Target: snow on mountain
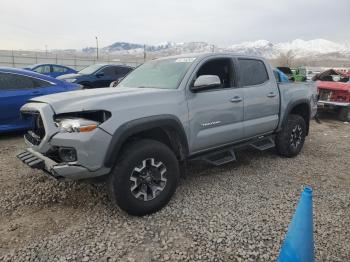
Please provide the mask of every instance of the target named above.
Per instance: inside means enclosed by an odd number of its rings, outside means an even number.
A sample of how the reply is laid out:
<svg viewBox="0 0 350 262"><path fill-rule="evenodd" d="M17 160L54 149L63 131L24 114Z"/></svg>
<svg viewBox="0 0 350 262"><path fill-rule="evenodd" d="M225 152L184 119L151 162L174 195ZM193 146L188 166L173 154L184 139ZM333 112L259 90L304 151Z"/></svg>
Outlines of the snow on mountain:
<svg viewBox="0 0 350 262"><path fill-rule="evenodd" d="M336 53L341 54L350 54L350 47L345 44L341 44L333 42L328 40L320 39L311 40L307 41L299 39L297 39L290 42L278 43L274 44L266 40L260 40L252 42L245 42L240 44L229 46L226 50L244 54L257 55L264 56L268 58L274 58L278 57L282 53L286 53L290 51L297 57L303 57Z"/></svg>
<svg viewBox="0 0 350 262"><path fill-rule="evenodd" d="M323 39L305 40L297 39L290 42L275 43L265 40L260 40L231 45L226 47L218 47L205 42L186 42L182 43L164 42L154 45L145 45L146 52L156 53L158 55L169 55L198 52L211 52L214 50L218 52L231 52L243 54L263 56L267 58L275 58L282 54L291 51L295 57L305 57L323 55L350 56L350 43L338 43ZM101 53L112 54L142 54L144 51L144 45L124 42L117 42L101 49ZM94 52L96 48L85 48L82 52Z"/></svg>
<svg viewBox="0 0 350 262"><path fill-rule="evenodd" d="M238 44L232 45L226 48L223 48L224 51L235 52L235 53L253 55L269 57L274 57L278 55L279 54L278 50L275 49L274 44L266 40L257 40L259 41L249 42L245 42Z"/></svg>
<svg viewBox="0 0 350 262"><path fill-rule="evenodd" d="M291 42L289 42L276 44L276 48L280 50L281 51L286 51L291 50L295 52L300 55L315 54L324 54L338 52L345 52L349 51L349 49L345 44L341 44L333 42L328 40L322 39L318 39L307 41L299 39L297 39Z"/></svg>

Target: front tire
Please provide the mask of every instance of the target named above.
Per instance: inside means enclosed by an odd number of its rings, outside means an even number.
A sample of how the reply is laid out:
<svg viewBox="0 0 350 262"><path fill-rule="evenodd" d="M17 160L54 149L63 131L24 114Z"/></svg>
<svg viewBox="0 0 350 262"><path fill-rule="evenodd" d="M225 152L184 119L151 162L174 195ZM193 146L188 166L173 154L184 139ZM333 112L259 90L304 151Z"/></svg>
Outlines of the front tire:
<svg viewBox="0 0 350 262"><path fill-rule="evenodd" d="M127 145L123 151L108 179L108 186L110 198L123 210L132 215L141 216L153 213L161 209L169 202L177 187L179 178L179 166L178 161L174 153L165 144L152 140L138 140Z"/></svg>
<svg viewBox="0 0 350 262"><path fill-rule="evenodd" d="M305 141L306 133L306 124L304 120L301 116L292 114L288 116L287 120L282 129L277 135L276 140L276 148L280 155L288 157L293 157L299 154L302 148Z"/></svg>

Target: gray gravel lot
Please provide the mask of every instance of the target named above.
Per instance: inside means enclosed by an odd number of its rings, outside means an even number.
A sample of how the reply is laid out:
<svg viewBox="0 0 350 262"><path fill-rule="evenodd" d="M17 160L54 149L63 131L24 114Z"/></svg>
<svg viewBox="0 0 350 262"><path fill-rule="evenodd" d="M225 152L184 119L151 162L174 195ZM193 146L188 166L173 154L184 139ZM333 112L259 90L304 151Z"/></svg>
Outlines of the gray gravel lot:
<svg viewBox="0 0 350 262"><path fill-rule="evenodd" d="M191 164L188 178L182 180L176 194L167 207L155 214L141 218L131 217L114 207L108 200L103 185L91 185L83 183L58 182L35 170L31 170L18 161L14 156L25 146L20 135L0 135L0 261L179 261L271 261L275 260L304 185L311 185L314 190L314 212L316 261L350 261L350 125L332 120L323 120L321 124L312 123L310 135L301 154L293 159L281 158L272 150L264 153L252 150L238 152L238 161L219 168L206 166L202 164Z"/></svg>

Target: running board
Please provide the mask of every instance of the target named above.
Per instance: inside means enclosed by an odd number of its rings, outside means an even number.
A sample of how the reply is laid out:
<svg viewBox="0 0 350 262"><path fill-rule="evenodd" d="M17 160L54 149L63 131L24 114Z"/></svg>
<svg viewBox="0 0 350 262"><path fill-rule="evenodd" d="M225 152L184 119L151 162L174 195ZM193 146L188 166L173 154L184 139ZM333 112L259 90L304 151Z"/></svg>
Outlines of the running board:
<svg viewBox="0 0 350 262"><path fill-rule="evenodd" d="M275 147L275 142L273 138L274 137L269 136L267 137L262 137L250 144L252 147L261 151L262 151Z"/></svg>
<svg viewBox="0 0 350 262"><path fill-rule="evenodd" d="M236 157L233 148L229 148L231 149L227 149L213 152L209 153L206 154L193 159L194 160L201 160L206 162L212 165L216 166L220 166L236 160Z"/></svg>

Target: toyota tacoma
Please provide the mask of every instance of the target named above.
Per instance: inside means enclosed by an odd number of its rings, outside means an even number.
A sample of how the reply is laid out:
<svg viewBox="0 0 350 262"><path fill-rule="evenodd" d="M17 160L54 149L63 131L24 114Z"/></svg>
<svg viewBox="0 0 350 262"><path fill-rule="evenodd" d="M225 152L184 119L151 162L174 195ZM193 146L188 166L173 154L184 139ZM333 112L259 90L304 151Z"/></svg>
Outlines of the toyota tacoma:
<svg viewBox="0 0 350 262"><path fill-rule="evenodd" d="M185 173L187 163L192 160L200 160L219 166L234 160L237 147L250 146L260 150L276 147L278 153L287 157L296 156L301 150L309 130L310 119L315 115L317 107L317 92L314 84L300 83L277 83L272 68L263 58L221 53L213 54L190 54L157 59L145 63L126 76L115 88L107 88L77 91L34 98L21 108L22 117L34 119L34 128L26 133L24 137L28 148L17 156L27 165L44 171L57 179L67 179L71 180L103 178L106 182L110 197L120 208L132 215L144 215L157 211L166 205L176 190L180 175Z"/></svg>

